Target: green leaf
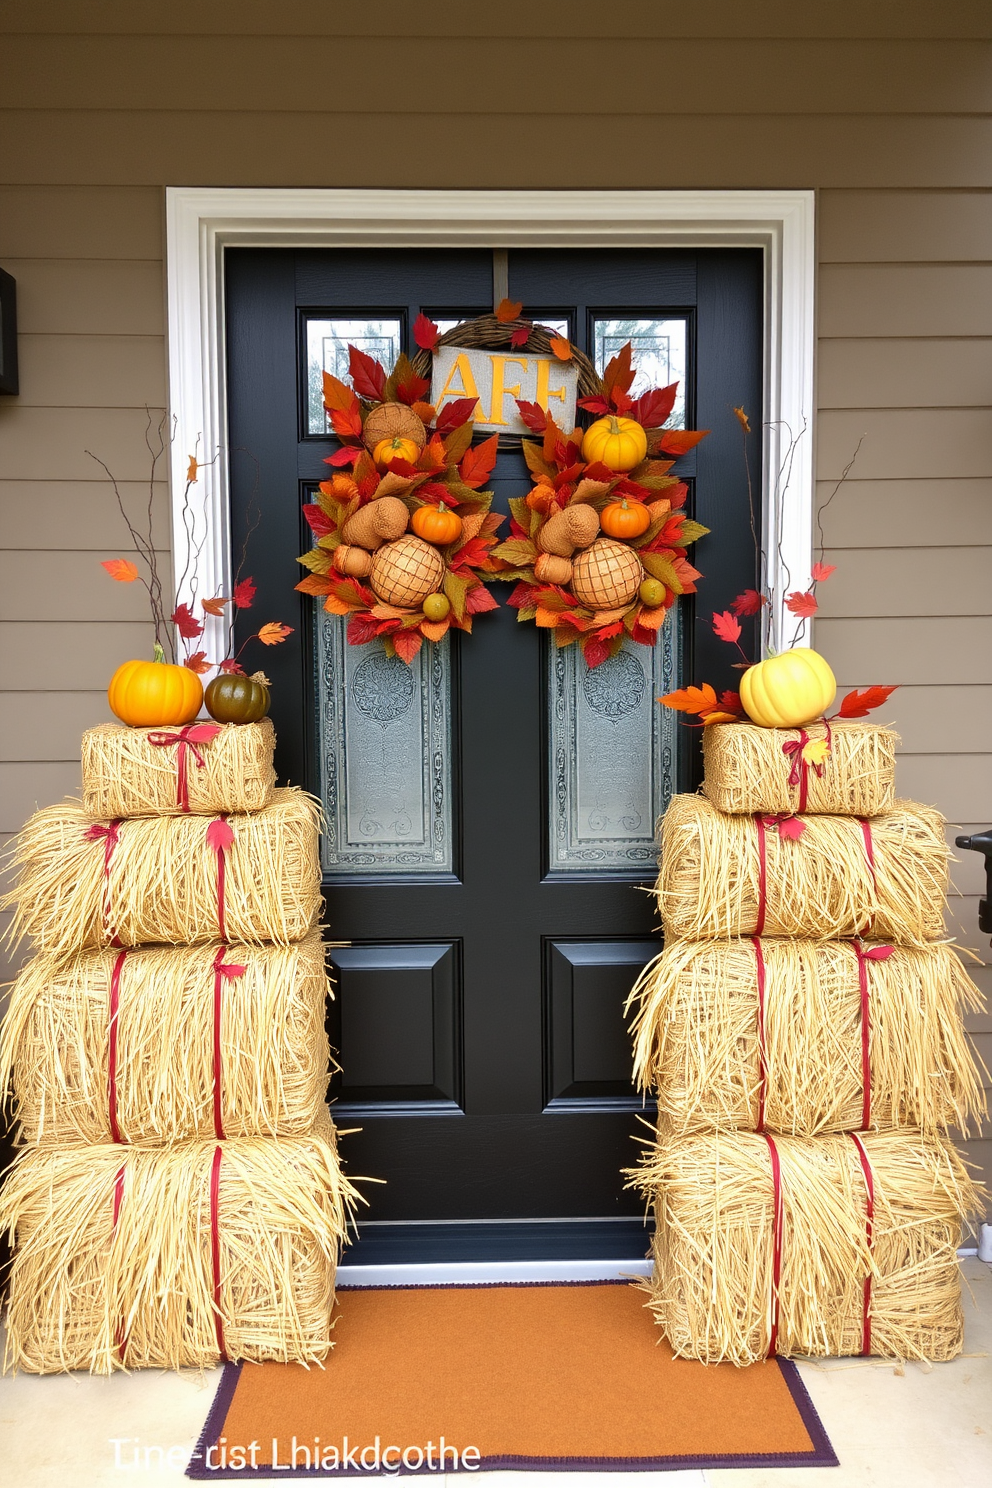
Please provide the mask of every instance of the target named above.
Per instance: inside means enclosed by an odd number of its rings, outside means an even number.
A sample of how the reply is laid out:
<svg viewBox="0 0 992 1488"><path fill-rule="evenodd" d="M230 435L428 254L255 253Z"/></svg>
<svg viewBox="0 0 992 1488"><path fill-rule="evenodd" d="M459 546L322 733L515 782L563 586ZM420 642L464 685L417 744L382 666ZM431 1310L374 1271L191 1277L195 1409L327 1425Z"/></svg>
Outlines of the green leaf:
<svg viewBox="0 0 992 1488"><path fill-rule="evenodd" d="M641 552L639 556L642 564L647 572L653 577L662 581L679 596L684 592L683 587L670 560L660 554Z"/></svg>
<svg viewBox="0 0 992 1488"><path fill-rule="evenodd" d="M470 578L464 578L449 571L445 575L443 586L444 592L451 603L453 611L458 620L463 620L465 613L465 600L467 592L474 580Z"/></svg>
<svg viewBox="0 0 992 1488"><path fill-rule="evenodd" d="M534 474L542 474L549 477L553 477L554 473L553 467L544 460L542 447L531 441L524 440L521 447L529 470Z"/></svg>
<svg viewBox="0 0 992 1488"><path fill-rule="evenodd" d="M519 609L517 613L518 622L523 622L532 620L536 617L537 611L537 606L528 606Z"/></svg>
<svg viewBox="0 0 992 1488"><path fill-rule="evenodd" d="M518 566L525 566L532 565L536 560L538 551L535 544L528 539L510 538L498 546L495 550L495 556Z"/></svg>
<svg viewBox="0 0 992 1488"><path fill-rule="evenodd" d="M691 520L686 520L679 529L678 540L678 546L687 546L702 537L709 534L710 530L701 524Z"/></svg>
<svg viewBox="0 0 992 1488"><path fill-rule="evenodd" d="M322 551L318 548L315 548L298 558L298 562L312 572L321 575L325 575L331 571L332 566L330 558L327 553Z"/></svg>
<svg viewBox="0 0 992 1488"><path fill-rule="evenodd" d="M456 465L462 458L471 444L474 431L473 421L470 419L465 423L459 426L444 436L444 442L446 455L450 465Z"/></svg>
<svg viewBox="0 0 992 1488"><path fill-rule="evenodd" d="M327 552L332 552L337 546L341 545L343 540L339 531L320 537L317 542L317 547Z"/></svg>
<svg viewBox="0 0 992 1488"><path fill-rule="evenodd" d="M528 506L525 498L519 497L510 497L508 504L513 517L524 532L530 532L532 509Z"/></svg>

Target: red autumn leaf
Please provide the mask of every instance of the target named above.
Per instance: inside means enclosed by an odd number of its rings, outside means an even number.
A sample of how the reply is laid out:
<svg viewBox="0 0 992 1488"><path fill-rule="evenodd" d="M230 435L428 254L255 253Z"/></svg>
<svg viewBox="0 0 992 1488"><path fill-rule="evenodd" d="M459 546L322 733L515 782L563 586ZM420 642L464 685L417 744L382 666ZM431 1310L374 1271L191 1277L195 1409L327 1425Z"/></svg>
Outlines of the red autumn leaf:
<svg viewBox="0 0 992 1488"><path fill-rule="evenodd" d="M477 614L489 612L498 608L498 602L487 587L483 584L479 583L470 588L465 594L465 613L470 614Z"/></svg>
<svg viewBox="0 0 992 1488"><path fill-rule="evenodd" d="M786 840L798 840L806 830L806 825L799 817L792 815L781 819L777 824L780 838Z"/></svg>
<svg viewBox="0 0 992 1488"><path fill-rule="evenodd" d="M357 405L353 408L348 410L333 409L328 412L334 433L343 439L353 439L361 436L362 428L362 421L360 411Z"/></svg>
<svg viewBox="0 0 992 1488"><path fill-rule="evenodd" d="M628 341L610 361L605 370L603 377L604 391L608 396L613 389L618 388L625 392L629 389L634 379L635 374L632 364L632 344Z"/></svg>
<svg viewBox="0 0 992 1488"><path fill-rule="evenodd" d="M245 609L251 607L257 591L252 579L250 576L235 585L232 596L235 607L239 609Z"/></svg>
<svg viewBox="0 0 992 1488"><path fill-rule="evenodd" d="M139 572L137 567L132 561L121 558L102 561L101 565L115 581L128 583L133 582L139 578Z"/></svg>
<svg viewBox="0 0 992 1488"><path fill-rule="evenodd" d="M645 428L660 427L670 415L677 395L678 382L663 389L653 389L641 395L634 403L631 409L631 416Z"/></svg>
<svg viewBox="0 0 992 1488"><path fill-rule="evenodd" d="M348 465L354 466L364 452L362 446L346 445L329 456L324 458L323 463L336 467Z"/></svg>
<svg viewBox="0 0 992 1488"><path fill-rule="evenodd" d="M714 710L718 704L714 688L709 683L705 683L699 688L691 686L679 689L663 696L658 700L664 705L678 711L702 715Z"/></svg>
<svg viewBox="0 0 992 1488"><path fill-rule="evenodd" d="M521 421L533 432L543 435L547 427L547 414L537 403L516 399Z"/></svg>
<svg viewBox="0 0 992 1488"><path fill-rule="evenodd" d="M811 581L815 583L824 581L829 578L836 569L836 565L828 565L818 562L813 565L811 573Z"/></svg>
<svg viewBox="0 0 992 1488"><path fill-rule="evenodd" d="M872 686L860 691L856 689L846 695L842 701L837 716L846 719L865 717L871 711L883 705L890 695L896 690L896 686Z"/></svg>
<svg viewBox="0 0 992 1488"><path fill-rule="evenodd" d="M321 507L315 503L310 503L303 506L303 514L313 534L318 537L328 535L335 530L335 523Z"/></svg>
<svg viewBox="0 0 992 1488"><path fill-rule="evenodd" d="M516 320L520 317L523 307L522 302L515 302L507 298L503 298L495 309L496 321L501 324L507 324Z"/></svg>
<svg viewBox="0 0 992 1488"><path fill-rule="evenodd" d="M198 675L202 675L210 670L210 664L207 659L205 651L199 650L186 657L183 663L185 667Z"/></svg>
<svg viewBox="0 0 992 1488"><path fill-rule="evenodd" d="M381 402L386 379L385 371L379 362L354 346L349 345L349 371L355 391L361 397Z"/></svg>
<svg viewBox="0 0 992 1488"><path fill-rule="evenodd" d="M611 410L620 415L627 415L633 407L633 401L625 389L615 385L611 390L609 395Z"/></svg>
<svg viewBox="0 0 992 1488"><path fill-rule="evenodd" d="M818 603L814 594L810 591L805 592L795 591L786 597L786 608L794 615L800 618L810 618L818 611Z"/></svg>
<svg viewBox="0 0 992 1488"><path fill-rule="evenodd" d="M336 410L345 411L350 409L356 402L355 395L352 389L348 388L341 380L325 371L322 375L324 408L329 412Z"/></svg>
<svg viewBox="0 0 992 1488"><path fill-rule="evenodd" d="M494 467L497 459L498 435L494 435L480 444L469 449L463 457L459 467L461 478L464 484L472 489L477 489L482 486Z"/></svg>
<svg viewBox="0 0 992 1488"><path fill-rule="evenodd" d="M569 341L565 338L556 336L550 339L550 347L555 357L561 361L570 361L573 356L573 349Z"/></svg>
<svg viewBox="0 0 992 1488"><path fill-rule="evenodd" d="M204 600L201 602L202 608L205 613L218 618L223 617L225 607L229 601L220 595L219 597Z"/></svg>
<svg viewBox="0 0 992 1488"><path fill-rule="evenodd" d="M734 600L731 606L733 613L738 616L750 616L758 613L762 607L768 603L766 596L753 588L747 589Z"/></svg>
<svg viewBox="0 0 992 1488"><path fill-rule="evenodd" d="M510 344L511 348L518 349L526 345L533 328L531 323L527 323L513 331L510 338Z"/></svg>
<svg viewBox="0 0 992 1488"><path fill-rule="evenodd" d="M257 634L257 639L263 644L269 646L278 644L286 640L289 635L293 632L293 628L278 622L269 622L262 626Z"/></svg>
<svg viewBox="0 0 992 1488"><path fill-rule="evenodd" d="M397 384L397 398L406 405L411 406L418 402L430 387L430 380L415 376L411 376L401 383Z"/></svg>
<svg viewBox="0 0 992 1488"><path fill-rule="evenodd" d="M234 658L227 658L220 663L220 670L225 673L236 675L244 675L244 669L240 663Z"/></svg>
<svg viewBox="0 0 992 1488"><path fill-rule="evenodd" d="M589 668L593 669L608 659L611 649L608 641L600 637L589 637L583 647L583 656Z"/></svg>
<svg viewBox="0 0 992 1488"><path fill-rule="evenodd" d="M729 610L721 613L714 613L712 617L712 624L714 632L721 640L732 643L738 642L741 634L741 626L739 622Z"/></svg>
<svg viewBox="0 0 992 1488"><path fill-rule="evenodd" d="M721 692L719 701L722 709L739 715L742 711L742 705L739 692L727 690Z"/></svg>
<svg viewBox="0 0 992 1488"><path fill-rule="evenodd" d="M398 630L392 637L393 643L397 656L408 665L410 664L420 649L424 638L418 631L411 629L406 631Z"/></svg>
<svg viewBox="0 0 992 1488"><path fill-rule="evenodd" d="M578 406L581 408L599 415L607 415L612 411L609 403L605 397L600 395L595 395L578 400Z"/></svg>
<svg viewBox="0 0 992 1488"><path fill-rule="evenodd" d="M420 311L413 325L413 337L417 346L427 350L433 350L436 345L440 335L439 327L428 317Z"/></svg>
<svg viewBox="0 0 992 1488"><path fill-rule="evenodd" d="M440 434L448 433L466 423L473 417L478 400L471 398L459 398L444 404L438 412L436 420L436 431Z"/></svg>
<svg viewBox="0 0 992 1488"><path fill-rule="evenodd" d="M695 431L677 430L665 430L657 446L663 452L678 456L687 452L696 446L708 434L708 430Z"/></svg>
<svg viewBox="0 0 992 1488"><path fill-rule="evenodd" d="M188 640L198 638L203 632L203 626L193 615L188 605L184 603L177 607L171 617L181 637Z"/></svg>
<svg viewBox="0 0 992 1488"><path fill-rule="evenodd" d="M219 817L210 822L205 835L206 844L219 854L233 845L235 838L234 830L226 819Z"/></svg>

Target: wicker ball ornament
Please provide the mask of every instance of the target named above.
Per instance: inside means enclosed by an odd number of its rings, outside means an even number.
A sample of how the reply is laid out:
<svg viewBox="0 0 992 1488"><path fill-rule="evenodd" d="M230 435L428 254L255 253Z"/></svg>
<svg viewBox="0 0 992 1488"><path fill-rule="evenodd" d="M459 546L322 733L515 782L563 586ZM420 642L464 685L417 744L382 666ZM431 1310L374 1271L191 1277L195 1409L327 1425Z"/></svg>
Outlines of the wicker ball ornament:
<svg viewBox="0 0 992 1488"><path fill-rule="evenodd" d="M374 555L369 582L376 595L384 602L398 607L414 609L419 608L427 596L439 590L443 581L445 570L444 561L436 548L411 533L382 546Z"/></svg>
<svg viewBox="0 0 992 1488"><path fill-rule="evenodd" d="M423 449L427 442L426 428L419 416L407 405L395 402L385 402L373 408L365 418L362 431L362 441L371 453L381 441L396 438L408 439L416 443L418 449Z"/></svg>
<svg viewBox="0 0 992 1488"><path fill-rule="evenodd" d="M623 543L599 537L589 548L576 554L573 564L571 588L577 599L584 605L594 610L614 609L629 604L633 599L644 576L641 562L635 551Z"/></svg>

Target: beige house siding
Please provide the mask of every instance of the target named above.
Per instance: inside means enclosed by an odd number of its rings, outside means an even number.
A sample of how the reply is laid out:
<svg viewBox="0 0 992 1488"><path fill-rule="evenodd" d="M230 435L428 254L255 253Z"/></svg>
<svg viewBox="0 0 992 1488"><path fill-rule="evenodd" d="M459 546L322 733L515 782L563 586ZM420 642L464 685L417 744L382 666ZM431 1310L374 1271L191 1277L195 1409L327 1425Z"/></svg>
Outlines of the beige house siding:
<svg viewBox="0 0 992 1488"><path fill-rule="evenodd" d="M899 682L888 711L903 735L900 791L935 804L964 829L992 823L992 142L988 7L981 3L765 3L627 4L618 40L600 7L505 0L491 24L449 0L416 9L382 0L367 14L301 2L131 0L94 7L84 0L0 3L5 78L0 124L0 264L18 279L22 396L0 401L0 834L77 784L79 730L107 715L103 689L114 665L150 645L140 592L102 578L98 559L126 550L112 496L85 448L110 462L135 506L147 499L146 411L165 407L163 189L166 184L425 187L818 187L818 491L825 500L863 433L858 462L823 517L828 558L839 570L824 590L817 639L845 686ZM952 930L976 947L980 860L970 855L956 866ZM168 542L167 490L154 489L157 533ZM973 1023L992 1065L992 1020ZM972 1143L972 1154L992 1170L992 1142ZM989 955L977 977L992 994Z"/></svg>

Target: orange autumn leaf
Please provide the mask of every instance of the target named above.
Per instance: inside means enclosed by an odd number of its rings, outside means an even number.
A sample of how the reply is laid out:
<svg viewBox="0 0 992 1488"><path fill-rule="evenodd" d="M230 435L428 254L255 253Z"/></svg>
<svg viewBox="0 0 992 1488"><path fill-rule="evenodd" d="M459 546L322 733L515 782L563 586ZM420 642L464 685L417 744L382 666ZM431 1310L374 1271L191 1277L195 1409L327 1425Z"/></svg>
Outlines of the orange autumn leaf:
<svg viewBox="0 0 992 1488"><path fill-rule="evenodd" d="M329 594L325 599L323 607L327 612L341 616L353 614L354 606L346 603L333 594Z"/></svg>
<svg viewBox="0 0 992 1488"><path fill-rule="evenodd" d="M727 723L733 723L738 721L737 715L721 711L716 711L703 715L702 720L705 727L712 724Z"/></svg>
<svg viewBox="0 0 992 1488"><path fill-rule="evenodd" d="M536 627L555 629L560 624L561 612L549 609L542 606L538 606L535 618Z"/></svg>
<svg viewBox="0 0 992 1488"><path fill-rule="evenodd" d="M507 298L503 298L496 308L495 313L498 323L503 324L511 323L520 317L523 307L522 302L515 302Z"/></svg>
<svg viewBox="0 0 992 1488"><path fill-rule="evenodd" d="M271 646L283 642L294 629L279 622L268 622L260 628L257 637L264 645Z"/></svg>
<svg viewBox="0 0 992 1488"><path fill-rule="evenodd" d="M666 619L667 611L663 606L652 610L642 609L638 617L638 623L643 629L656 631L660 630Z"/></svg>
<svg viewBox="0 0 992 1488"><path fill-rule="evenodd" d="M139 578L139 572L136 565L132 561L121 558L102 561L101 565L113 579L119 582L133 582Z"/></svg>
<svg viewBox="0 0 992 1488"><path fill-rule="evenodd" d="M420 624L420 630L424 637L433 642L439 642L450 629L450 620L446 618L438 623L425 620Z"/></svg>
<svg viewBox="0 0 992 1488"><path fill-rule="evenodd" d="M689 713L704 714L714 711L717 705L717 698L714 688L705 682L700 688L691 686L668 693L659 699L662 704L675 710Z"/></svg>
<svg viewBox="0 0 992 1488"><path fill-rule="evenodd" d="M186 668L198 675L205 675L210 669L211 665L207 659L205 651L199 650L187 656L183 664Z"/></svg>
<svg viewBox="0 0 992 1488"><path fill-rule="evenodd" d="M188 466L186 479L188 484L197 481L198 463L195 456L190 456Z"/></svg>
<svg viewBox="0 0 992 1488"><path fill-rule="evenodd" d="M215 597L217 598L206 599L201 602L203 611L207 614L216 617L222 617L224 612L224 607L229 601L223 597Z"/></svg>
<svg viewBox="0 0 992 1488"><path fill-rule="evenodd" d="M741 425L744 433L751 433L751 428L749 418L743 407L734 407L733 411Z"/></svg>
<svg viewBox="0 0 992 1488"><path fill-rule="evenodd" d="M562 361L568 361L572 359L573 355L573 349L568 340L560 337L552 337L550 341L550 347L556 358Z"/></svg>

